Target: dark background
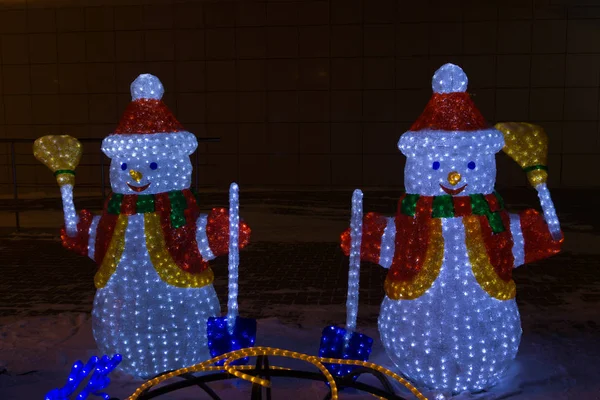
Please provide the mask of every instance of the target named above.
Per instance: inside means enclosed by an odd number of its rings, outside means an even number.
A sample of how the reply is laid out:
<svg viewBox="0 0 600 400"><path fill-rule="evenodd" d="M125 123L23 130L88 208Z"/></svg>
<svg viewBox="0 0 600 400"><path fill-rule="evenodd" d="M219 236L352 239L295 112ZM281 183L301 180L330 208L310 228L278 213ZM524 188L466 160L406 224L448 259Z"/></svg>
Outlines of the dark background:
<svg viewBox="0 0 600 400"><path fill-rule="evenodd" d="M431 94L431 77L436 68L449 61L462 65L470 80L469 91L485 117L492 123L513 120L540 123L550 136L550 187L600 186L600 175L596 172L600 146L599 124L600 60L600 2L593 0L446 0L415 1L373 0L227 1L105 0L11 0L0 1L1 67L0 137L33 139L48 133L103 138L112 131L130 99L129 85L138 74L148 72L157 75L166 87L165 101L188 130L201 137L221 137L221 143L202 144L199 149L201 164L196 170L201 185L224 188L233 180L248 188L300 188L401 187L404 158L396 148L397 139L421 113ZM31 156L31 143L16 144L19 193L33 191L57 194L54 177ZM77 190L99 191L99 143L89 143L77 175ZM498 186L525 186L525 176L513 161L499 155ZM0 190L12 194L9 144L0 146Z"/></svg>

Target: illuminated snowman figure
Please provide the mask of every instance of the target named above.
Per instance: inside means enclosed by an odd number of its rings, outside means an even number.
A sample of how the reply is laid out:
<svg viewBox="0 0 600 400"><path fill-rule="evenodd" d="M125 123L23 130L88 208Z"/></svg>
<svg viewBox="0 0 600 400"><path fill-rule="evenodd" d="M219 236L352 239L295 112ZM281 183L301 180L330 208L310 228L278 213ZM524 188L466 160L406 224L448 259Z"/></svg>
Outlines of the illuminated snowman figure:
<svg viewBox="0 0 600 400"><path fill-rule="evenodd" d="M399 201L396 216L388 218L373 212L364 217L361 259L379 264L389 270L385 283L385 294L378 322L381 337L387 353L402 373L417 384L447 392L480 391L495 384L517 354L521 336L520 317L515 299L515 284L511 277L512 268L558 253L562 242L562 234L544 181L536 184L548 223L532 208L520 214L509 214L504 208L502 198L494 191L496 172L495 155L510 141L518 144L538 136L524 136L498 130L488 125L466 92L467 77L460 67L447 63L434 74L432 82L434 94L421 116L399 140L398 147L407 158L404 171L406 192ZM342 247L347 255L350 250L350 230L342 233ZM527 171L538 177L546 173L544 165L532 165ZM534 146L522 146L522 154L510 156L532 157L525 151L535 152ZM544 152L545 141L538 146Z"/></svg>
<svg viewBox="0 0 600 400"><path fill-rule="evenodd" d="M132 100L114 133L103 139L102 150L110 159L110 180L112 191L100 216L93 216L84 209L78 217L67 218L67 229L77 223L77 232L62 233L63 245L91 258L100 266L93 280L97 289L92 313L94 338L102 354L122 354L123 360L118 368L137 377L148 377L169 370L185 367L210 358L207 343L207 318L220 315L220 305L213 286L213 273L207 261L228 252L229 218L227 209L213 209L208 215L200 213L197 194L189 189L193 169L189 156L197 147L196 137L184 129L161 100L164 88L156 76L145 74L139 76L131 85ZM240 248L248 243L250 230L242 221L239 233Z"/></svg>

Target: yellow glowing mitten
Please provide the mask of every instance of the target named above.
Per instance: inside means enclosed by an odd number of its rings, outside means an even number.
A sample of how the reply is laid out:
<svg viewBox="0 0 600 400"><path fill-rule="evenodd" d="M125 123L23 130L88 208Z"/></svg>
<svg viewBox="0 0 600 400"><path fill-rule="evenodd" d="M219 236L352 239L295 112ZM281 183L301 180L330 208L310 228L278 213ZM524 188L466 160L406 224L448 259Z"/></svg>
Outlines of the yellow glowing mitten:
<svg viewBox="0 0 600 400"><path fill-rule="evenodd" d="M53 171L57 179L59 186L69 184L73 186L75 181L75 169L80 161L82 153L82 144L76 139L67 135L49 135L38 138L34 143L33 149L34 157L44 164Z"/></svg>
<svg viewBox="0 0 600 400"><path fill-rule="evenodd" d="M527 123L506 122L496 124L495 128L502 132L505 142L503 149L505 153L519 164L527 174L528 180L533 187L548 181L547 164L548 140L546 134L542 127Z"/></svg>

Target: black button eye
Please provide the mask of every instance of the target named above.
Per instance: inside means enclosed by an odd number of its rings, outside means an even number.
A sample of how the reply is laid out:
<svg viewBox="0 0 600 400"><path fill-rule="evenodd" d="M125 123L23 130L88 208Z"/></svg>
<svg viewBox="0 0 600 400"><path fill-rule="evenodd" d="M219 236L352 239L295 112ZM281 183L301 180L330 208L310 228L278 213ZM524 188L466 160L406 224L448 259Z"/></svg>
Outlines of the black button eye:
<svg viewBox="0 0 600 400"><path fill-rule="evenodd" d="M471 161L470 161L467 166L468 166L468 168L472 170L475 169L476 165L475 162Z"/></svg>
<svg viewBox="0 0 600 400"><path fill-rule="evenodd" d="M121 168L123 171L127 169L127 165L126 163L122 163L121 166Z"/></svg>
<svg viewBox="0 0 600 400"><path fill-rule="evenodd" d="M150 162L150 169L155 170L159 167L158 166L156 162L152 162L151 164Z"/></svg>
<svg viewBox="0 0 600 400"><path fill-rule="evenodd" d="M436 161L434 163L433 161L432 167L434 170L438 170L440 167L440 162Z"/></svg>

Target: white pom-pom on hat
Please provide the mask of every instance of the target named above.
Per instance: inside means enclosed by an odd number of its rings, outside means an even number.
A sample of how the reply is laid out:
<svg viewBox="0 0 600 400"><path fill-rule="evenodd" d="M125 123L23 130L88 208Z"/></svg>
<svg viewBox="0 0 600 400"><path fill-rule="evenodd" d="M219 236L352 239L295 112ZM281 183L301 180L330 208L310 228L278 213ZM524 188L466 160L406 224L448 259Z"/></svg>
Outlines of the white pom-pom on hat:
<svg viewBox="0 0 600 400"><path fill-rule="evenodd" d="M141 74L131 83L130 88L132 99L134 101L140 99L153 99L160 100L164 93L164 88L160 80L155 76L151 74Z"/></svg>
<svg viewBox="0 0 600 400"><path fill-rule="evenodd" d="M434 74L432 80L432 88L435 93L446 93L465 92L468 84L468 78L464 71L457 65L448 62L438 69Z"/></svg>

